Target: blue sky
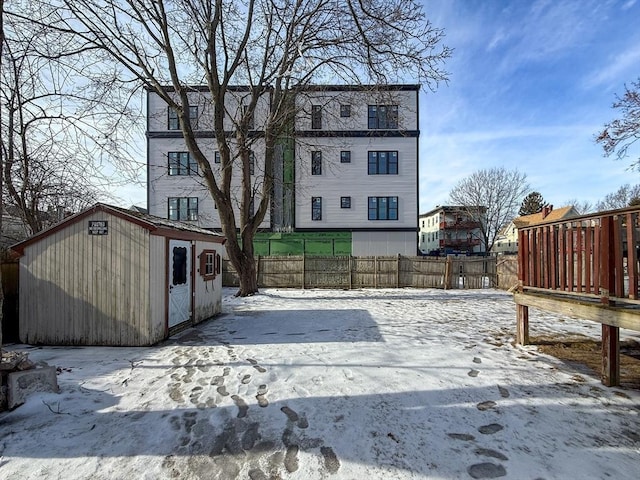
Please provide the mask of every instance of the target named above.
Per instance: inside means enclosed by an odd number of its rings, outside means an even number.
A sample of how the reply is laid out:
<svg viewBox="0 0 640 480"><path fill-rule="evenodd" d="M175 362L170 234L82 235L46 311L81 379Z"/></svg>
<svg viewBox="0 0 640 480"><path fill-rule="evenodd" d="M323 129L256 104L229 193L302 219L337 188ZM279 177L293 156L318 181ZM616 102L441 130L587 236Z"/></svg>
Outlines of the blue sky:
<svg viewBox="0 0 640 480"><path fill-rule="evenodd" d="M513 0L424 0L425 10L433 25L446 30L445 44L454 49L453 57L446 63L450 78L449 86L442 85L436 93L424 93L420 100L420 212L424 213L438 205L446 204L450 190L458 181L480 169L503 166L526 173L532 189L540 192L546 201L557 207L566 205L568 200L596 202L626 183L640 183L640 172L628 170L632 159L620 161L603 157L601 146L595 144L594 137L604 124L619 115L611 107L616 95L624 93L624 86L640 77L640 0Z"/></svg>

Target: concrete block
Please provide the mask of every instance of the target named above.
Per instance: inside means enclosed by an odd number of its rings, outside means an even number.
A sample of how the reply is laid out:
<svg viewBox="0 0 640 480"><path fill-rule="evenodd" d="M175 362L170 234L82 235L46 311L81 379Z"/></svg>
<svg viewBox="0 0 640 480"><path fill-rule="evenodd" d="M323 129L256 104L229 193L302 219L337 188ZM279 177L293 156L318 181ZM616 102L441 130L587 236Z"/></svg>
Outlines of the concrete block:
<svg viewBox="0 0 640 480"><path fill-rule="evenodd" d="M24 403L28 395L35 392L59 392L55 367L47 367L17 372L13 372L8 375L7 385L8 391L8 408L12 409Z"/></svg>

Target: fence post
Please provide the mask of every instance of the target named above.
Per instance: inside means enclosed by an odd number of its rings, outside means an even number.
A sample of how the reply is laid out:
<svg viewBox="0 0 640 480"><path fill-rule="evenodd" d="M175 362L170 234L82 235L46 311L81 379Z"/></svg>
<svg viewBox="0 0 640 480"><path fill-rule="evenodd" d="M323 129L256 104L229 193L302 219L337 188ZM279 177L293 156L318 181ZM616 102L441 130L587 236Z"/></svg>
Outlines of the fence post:
<svg viewBox="0 0 640 480"><path fill-rule="evenodd" d="M352 268L353 270L352 261L352 257L353 256L349 255L349 259L348 263L349 267L349 288L351 291L352 287Z"/></svg>
<svg viewBox="0 0 640 480"><path fill-rule="evenodd" d="M449 289L451 279L452 271L451 273L452 267L452 259L451 255L447 255L445 265L444 288L445 290Z"/></svg>
<svg viewBox="0 0 640 480"><path fill-rule="evenodd" d="M305 254L303 250L302 261L302 288L304 291L305 287L305 281L306 271Z"/></svg>
<svg viewBox="0 0 640 480"><path fill-rule="evenodd" d="M396 274L396 288L399 288L400 284L400 270L401 256L399 253L397 256L397 261L396 265L397 269Z"/></svg>
<svg viewBox="0 0 640 480"><path fill-rule="evenodd" d="M377 288L378 280L377 282L378 278L377 267L378 267L377 263L377 256L378 255L374 256L374 288Z"/></svg>

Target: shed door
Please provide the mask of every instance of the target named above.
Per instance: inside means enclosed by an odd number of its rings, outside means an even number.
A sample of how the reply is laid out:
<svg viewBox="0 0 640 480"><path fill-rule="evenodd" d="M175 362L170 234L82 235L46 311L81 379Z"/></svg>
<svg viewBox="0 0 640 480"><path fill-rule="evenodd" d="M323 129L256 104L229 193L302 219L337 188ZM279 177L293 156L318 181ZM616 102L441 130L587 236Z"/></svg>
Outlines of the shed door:
<svg viewBox="0 0 640 480"><path fill-rule="evenodd" d="M168 326L172 327L190 319L191 310L191 243L187 241L169 240L169 276L168 281L169 313Z"/></svg>

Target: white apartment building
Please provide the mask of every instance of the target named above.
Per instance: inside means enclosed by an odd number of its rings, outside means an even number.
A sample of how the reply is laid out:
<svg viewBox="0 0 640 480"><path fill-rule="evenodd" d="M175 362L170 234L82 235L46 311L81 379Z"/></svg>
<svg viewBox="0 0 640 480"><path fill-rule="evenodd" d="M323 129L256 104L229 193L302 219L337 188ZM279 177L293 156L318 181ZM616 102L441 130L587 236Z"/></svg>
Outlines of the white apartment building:
<svg viewBox="0 0 640 480"><path fill-rule="evenodd" d="M419 248L422 254L429 255L464 254L476 254L485 252L480 227L485 215L486 207L475 207L474 215L469 215L469 209L457 206L437 206L435 209L420 215L418 240Z"/></svg>
<svg viewBox="0 0 640 480"><path fill-rule="evenodd" d="M266 232L288 232L330 238L332 234L351 235L351 255L416 255L416 234L418 227L418 148L419 130L418 107L419 85L391 85L373 87L353 86L321 86L306 88L297 92L293 138L283 139L280 158L274 161L274 186L271 211L260 227ZM186 147L177 123L165 104L156 94L148 92L148 211L154 215L192 221L205 228L220 229L220 222L210 195L202 184L195 165L190 164ZM216 168L216 146L211 124L211 107L207 101L207 93L205 88L193 91L193 118L197 120L199 140L209 154L211 165ZM258 134L252 149L255 156L255 182L262 181L264 149ZM227 108L227 112L242 111L243 89L239 87ZM255 114L255 128L259 132L262 112L268 109L269 97L265 95Z"/></svg>

